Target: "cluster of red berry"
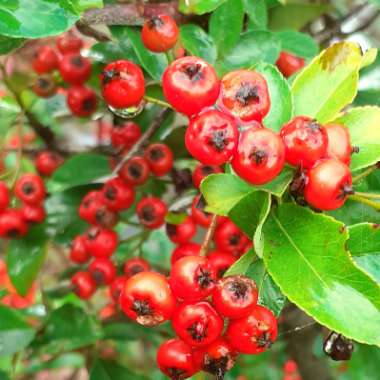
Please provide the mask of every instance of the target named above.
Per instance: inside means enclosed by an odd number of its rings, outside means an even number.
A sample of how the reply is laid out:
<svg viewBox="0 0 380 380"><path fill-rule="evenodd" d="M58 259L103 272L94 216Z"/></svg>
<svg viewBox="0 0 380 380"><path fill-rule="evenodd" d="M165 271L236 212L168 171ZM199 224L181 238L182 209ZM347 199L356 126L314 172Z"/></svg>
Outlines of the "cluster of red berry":
<svg viewBox="0 0 380 380"><path fill-rule="evenodd" d="M299 374L297 363L293 360L290 359L286 361L283 368L284 372L283 380L302 380L301 376Z"/></svg>

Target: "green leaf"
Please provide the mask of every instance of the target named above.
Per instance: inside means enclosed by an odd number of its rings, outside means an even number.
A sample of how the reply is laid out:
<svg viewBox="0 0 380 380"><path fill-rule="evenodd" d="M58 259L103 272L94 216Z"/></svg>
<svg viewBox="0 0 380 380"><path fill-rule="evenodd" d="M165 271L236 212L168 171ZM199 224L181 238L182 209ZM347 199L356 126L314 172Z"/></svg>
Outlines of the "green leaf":
<svg viewBox="0 0 380 380"><path fill-rule="evenodd" d="M209 32L217 47L219 59L227 53L230 49L236 45L239 40L243 25L244 12L242 0L227 0L211 14L209 25Z"/></svg>
<svg viewBox="0 0 380 380"><path fill-rule="evenodd" d="M193 24L188 24L180 26L180 35L181 41L185 49L193 55L202 58L212 64L215 62L217 54L216 46L211 36L208 35L200 26Z"/></svg>
<svg viewBox="0 0 380 380"><path fill-rule="evenodd" d="M380 284L380 229L378 224L362 223L364 224L353 225L348 228L350 238L347 245L349 250L358 266L361 268Z"/></svg>
<svg viewBox="0 0 380 380"><path fill-rule="evenodd" d="M248 24L249 29L267 29L268 18L267 7L265 0L257 0L253 1L249 0L244 0L244 8L249 17L249 26Z"/></svg>
<svg viewBox="0 0 380 380"><path fill-rule="evenodd" d="M166 55L161 53L159 54L150 52L144 45L141 39L141 30L133 27L125 26L125 32L128 37L141 65L145 70L152 78L157 80L161 80L162 75L168 64L168 61Z"/></svg>
<svg viewBox="0 0 380 380"><path fill-rule="evenodd" d="M165 220L165 222L171 224L178 225L182 223L187 217L187 213L170 212L166 215Z"/></svg>
<svg viewBox="0 0 380 380"><path fill-rule="evenodd" d="M127 368L121 365L116 362L97 359L94 363L92 368L91 368L89 380L113 380L124 379L143 380L147 380L146 378L131 371Z"/></svg>
<svg viewBox="0 0 380 380"><path fill-rule="evenodd" d="M257 190L260 190L267 191L274 195L278 197L282 196L292 180L292 179L294 175L294 169L291 168L287 166L285 166L281 173L272 181L266 184L258 186L254 186L253 188Z"/></svg>
<svg viewBox="0 0 380 380"><path fill-rule="evenodd" d="M23 44L25 40L21 38L12 38L0 35L0 55L7 54L13 50L19 47Z"/></svg>
<svg viewBox="0 0 380 380"><path fill-rule="evenodd" d="M280 43L276 36L272 33L267 31L257 31L253 32L247 32L241 35L239 42L226 54L220 64L221 70L222 72L226 72L241 68L248 68L261 61L269 63L274 63L278 58L280 51Z"/></svg>
<svg viewBox="0 0 380 380"><path fill-rule="evenodd" d="M268 115L264 118L263 123L266 127L278 132L285 123L291 119L293 111L293 103L291 91L287 81L275 66L263 63L259 63L252 68L261 73L265 78L267 82L271 103L276 105L276 107L271 107Z"/></svg>
<svg viewBox="0 0 380 380"><path fill-rule="evenodd" d="M47 239L44 230L44 225L37 225L30 230L27 236L21 239L14 239L10 240L7 251L6 259L10 280L21 296L25 296L35 280L44 262L47 250Z"/></svg>
<svg viewBox="0 0 380 380"><path fill-rule="evenodd" d="M102 8L103 6L103 0L68 0L72 5L77 14L79 14L85 11L86 10L94 8Z"/></svg>
<svg viewBox="0 0 380 380"><path fill-rule="evenodd" d="M85 312L82 308L70 304L66 304L51 313L44 327L42 335L37 338L37 344L45 346L43 347L44 352L52 354L64 351L72 351L95 343L102 335L100 328L96 321Z"/></svg>
<svg viewBox="0 0 380 380"><path fill-rule="evenodd" d="M0 34L6 36L18 38L38 38L56 35L68 30L80 18L73 11L71 4L64 0L55 1L47 0L5 0L0 5Z"/></svg>
<svg viewBox="0 0 380 380"><path fill-rule="evenodd" d="M349 128L352 147L355 146L359 147L359 153L352 155L351 165L350 165L352 172L374 164L380 160L380 130L379 126L380 120L380 108L371 106L363 107L354 108L336 119L334 122L340 123Z"/></svg>
<svg viewBox="0 0 380 380"><path fill-rule="evenodd" d="M95 44L90 48L89 53L89 57L93 59L98 62L106 64L106 63L122 59L127 59L137 64L140 62L130 42L124 32L124 36L116 41L104 42ZM117 27L112 27L113 30Z"/></svg>
<svg viewBox="0 0 380 380"><path fill-rule="evenodd" d="M33 339L35 332L24 320L18 311L0 305L0 357L11 355L26 348Z"/></svg>
<svg viewBox="0 0 380 380"><path fill-rule="evenodd" d="M355 266L345 248L348 235L342 223L322 214L318 214L296 205L290 204L281 204L276 211L272 211L265 224L263 230L265 235L264 262L269 273L284 294L294 303L323 325L348 337L357 341L369 344L380 344L380 336L378 328L380 321L380 288L373 280Z"/></svg>
<svg viewBox="0 0 380 380"><path fill-rule="evenodd" d="M253 261L255 260L255 254L253 249L250 249L243 255L225 272L224 277L230 276L241 275L245 275Z"/></svg>
<svg viewBox="0 0 380 380"><path fill-rule="evenodd" d="M339 111L352 102L356 94L359 78L358 73L362 60L362 55L360 46L355 43L349 42L340 42L331 46L325 50L308 65L296 78L293 83L292 88L293 97L294 101L295 115L305 115L318 119L322 124L336 117Z"/></svg>
<svg viewBox="0 0 380 380"><path fill-rule="evenodd" d="M319 49L317 44L313 38L307 34L299 32L293 30L284 31L278 32L276 34L280 41L283 50L293 54L299 57L306 58L311 58L318 54Z"/></svg>
<svg viewBox="0 0 380 380"><path fill-rule="evenodd" d="M227 0L179 0L179 8L180 12L187 14L191 14L192 13L200 15L209 12L213 11L215 9L225 2Z"/></svg>
<svg viewBox="0 0 380 380"><path fill-rule="evenodd" d="M170 268L170 261L171 253L174 249L174 245L169 239L165 231L161 229L160 230L156 230L150 233L149 237L145 239L141 247L142 254L143 258L152 264L152 266L156 266L160 268Z"/></svg>
<svg viewBox="0 0 380 380"><path fill-rule="evenodd" d="M39 372L45 370L50 370L64 368L73 368L77 369L85 367L85 360L82 354L72 352L70 353L66 353L59 356L50 360L44 361L43 362L37 361L34 363L32 362L26 369L25 373L34 373Z"/></svg>
<svg viewBox="0 0 380 380"><path fill-rule="evenodd" d="M0 127L0 131L1 135L5 136L8 132L10 128L18 117L20 109L14 99L8 96L6 96L0 99L0 121L1 119Z"/></svg>
<svg viewBox="0 0 380 380"><path fill-rule="evenodd" d="M376 89L369 89L367 90L359 90L356 97L354 101L354 105L357 106L362 106L371 105L380 106L380 90Z"/></svg>
<svg viewBox="0 0 380 380"><path fill-rule="evenodd" d="M100 178L110 174L111 170L109 164L109 159L105 156L92 153L80 153L66 160L64 164L57 169L47 183L47 190L51 193L61 192L70 188L91 183L96 183Z"/></svg>

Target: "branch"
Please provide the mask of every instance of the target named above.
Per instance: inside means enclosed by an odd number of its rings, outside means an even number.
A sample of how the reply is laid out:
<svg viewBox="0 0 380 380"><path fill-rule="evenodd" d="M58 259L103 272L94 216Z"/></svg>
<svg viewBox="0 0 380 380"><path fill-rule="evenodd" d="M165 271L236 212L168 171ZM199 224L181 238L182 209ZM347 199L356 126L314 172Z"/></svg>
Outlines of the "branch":
<svg viewBox="0 0 380 380"><path fill-rule="evenodd" d="M212 240L217 226L217 221L218 217L215 213L212 218L211 223L208 229L204 240L200 249L200 251L199 255L202 256L206 255L209 249L209 246Z"/></svg>
<svg viewBox="0 0 380 380"><path fill-rule="evenodd" d="M108 35L87 24L82 20L80 20L76 23L76 27L80 33L88 37L91 37L95 39L100 42L107 42L112 40Z"/></svg>

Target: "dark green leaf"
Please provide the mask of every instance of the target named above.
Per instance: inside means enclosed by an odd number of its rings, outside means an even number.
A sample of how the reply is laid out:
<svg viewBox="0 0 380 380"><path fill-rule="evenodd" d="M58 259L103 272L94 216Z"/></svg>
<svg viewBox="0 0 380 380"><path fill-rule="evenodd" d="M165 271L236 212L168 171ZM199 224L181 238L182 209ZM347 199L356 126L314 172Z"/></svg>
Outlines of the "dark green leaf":
<svg viewBox="0 0 380 380"><path fill-rule="evenodd" d="M139 61L134 50L133 49L131 43L124 32L124 36L116 41L107 42L94 44L89 51L89 57L97 61L105 64L116 60L125 59L132 61L137 64Z"/></svg>
<svg viewBox="0 0 380 380"><path fill-rule="evenodd" d="M13 98L6 96L0 99L0 121L1 119L0 127L0 131L1 135L5 136L14 122L17 118L19 114L19 107Z"/></svg>
<svg viewBox="0 0 380 380"><path fill-rule="evenodd" d="M143 243L141 247L142 252L144 258L154 266L165 268L169 268L170 262L171 253L174 248L174 244L170 241L165 231L161 229L152 232L149 236Z"/></svg>
<svg viewBox="0 0 380 380"><path fill-rule="evenodd" d="M212 64L215 62L217 54L216 47L213 40L200 26L193 24L188 24L180 26L180 35L181 41L185 49L186 50L193 55L202 58Z"/></svg>
<svg viewBox="0 0 380 380"><path fill-rule="evenodd" d="M9 242L6 259L9 275L12 283L15 287L20 295L25 296L32 285L38 274L44 261L46 254L46 245L47 241L44 229L45 225L38 225L30 230L27 236L21 239L13 239Z"/></svg>
<svg viewBox="0 0 380 380"><path fill-rule="evenodd" d="M243 255L228 269L224 275L224 277L228 276L241 275L245 275L255 258L255 254L253 249L251 249L248 251Z"/></svg>
<svg viewBox="0 0 380 380"><path fill-rule="evenodd" d="M185 213L170 212L166 215L165 220L165 222L171 224L177 225L182 223L187 217L187 214Z"/></svg>
<svg viewBox="0 0 380 380"><path fill-rule="evenodd" d="M356 97L354 101L354 105L357 106L362 106L371 105L380 106L380 90L376 89L369 89L367 90L359 90Z"/></svg>
<svg viewBox="0 0 380 380"><path fill-rule="evenodd" d="M299 32L292 30L283 31L276 33L281 43L281 50L283 50L293 54L299 57L307 58L311 58L318 54L319 49L317 44L314 39L307 34Z"/></svg>
<svg viewBox="0 0 380 380"><path fill-rule="evenodd" d="M68 0L72 5L75 11L75 12L79 14L88 9L97 8L102 8L103 6L103 0Z"/></svg>
<svg viewBox="0 0 380 380"><path fill-rule="evenodd" d="M215 9L226 1L227 0L179 0L179 10L183 13L188 14L192 13L197 14L202 14L213 11Z"/></svg>
<svg viewBox="0 0 380 380"><path fill-rule="evenodd" d="M71 353L67 353L47 361L39 362L41 361L32 362L30 366L26 370L27 373L34 373L49 369L50 370L64 368L75 368L77 369L85 367L85 361L84 356L78 353L72 352Z"/></svg>
<svg viewBox="0 0 380 380"><path fill-rule="evenodd" d="M91 368L89 380L113 380L124 379L143 380L147 380L146 378L131 371L127 368L121 365L116 362L111 361L107 361L98 359L94 363L92 368Z"/></svg>
<svg viewBox="0 0 380 380"><path fill-rule="evenodd" d="M244 0L244 5L245 11L249 17L249 23L248 25L249 29L266 29L268 20L267 7L265 0L257 0L253 1L249 0Z"/></svg>
<svg viewBox="0 0 380 380"><path fill-rule="evenodd" d="M0 55L7 54L13 50L19 47L23 44L25 40L20 38L16 39L17 38L12 38L0 35Z"/></svg>
<svg viewBox="0 0 380 380"><path fill-rule="evenodd" d="M274 195L278 197L281 197L289 185L294 175L294 169L291 168L287 166L285 166L281 173L272 181L266 184L259 186L254 186L254 189L260 190L267 191Z"/></svg>

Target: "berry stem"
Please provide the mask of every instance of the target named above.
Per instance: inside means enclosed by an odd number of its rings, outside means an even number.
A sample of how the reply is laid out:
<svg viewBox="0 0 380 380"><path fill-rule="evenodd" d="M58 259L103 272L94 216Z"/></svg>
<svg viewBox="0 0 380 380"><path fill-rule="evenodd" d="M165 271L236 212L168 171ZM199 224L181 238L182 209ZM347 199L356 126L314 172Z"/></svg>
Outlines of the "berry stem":
<svg viewBox="0 0 380 380"><path fill-rule="evenodd" d="M169 64L170 64L175 60L174 58L173 51L171 50L167 51L166 50L165 54L167 58Z"/></svg>
<svg viewBox="0 0 380 380"><path fill-rule="evenodd" d="M170 104L162 100L145 95L144 98L145 101L149 103L156 104L162 107L167 108L172 108Z"/></svg>
<svg viewBox="0 0 380 380"><path fill-rule="evenodd" d="M211 223L207 231L203 242L201 247L199 255L201 256L205 256L207 253L209 249L209 246L213 238L217 224L217 219L218 217L215 213L212 218Z"/></svg>
<svg viewBox="0 0 380 380"><path fill-rule="evenodd" d="M363 179L369 175L375 170L377 169L377 165L374 165L370 167L366 169L366 170L354 177L353 176L353 181L354 183L359 181Z"/></svg>
<svg viewBox="0 0 380 380"><path fill-rule="evenodd" d="M355 194L365 198L380 199L380 194L369 193L363 192L355 192Z"/></svg>
<svg viewBox="0 0 380 380"><path fill-rule="evenodd" d="M349 199L369 206L375 209L376 210L380 211L380 203L375 201L370 200L359 195L356 194L354 195L349 196Z"/></svg>

